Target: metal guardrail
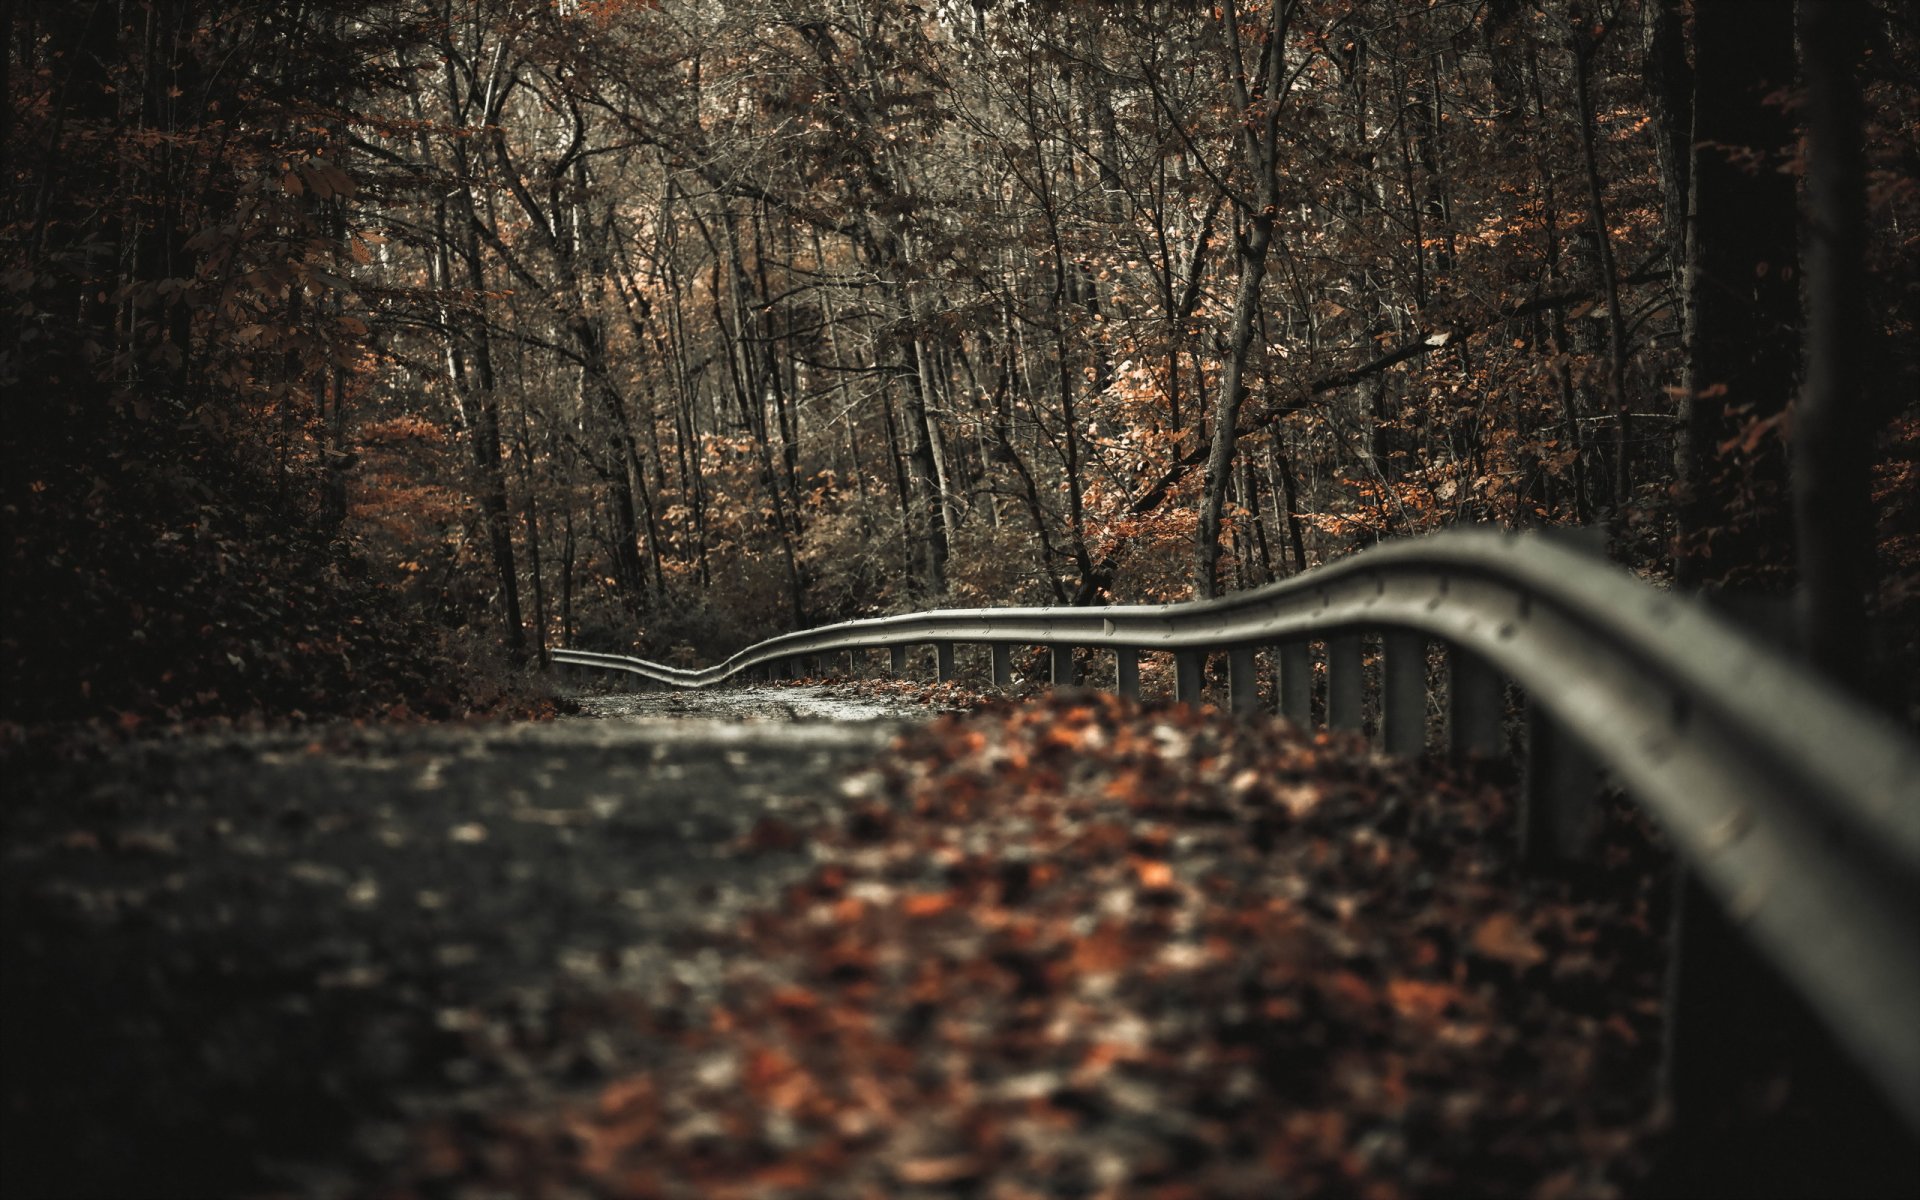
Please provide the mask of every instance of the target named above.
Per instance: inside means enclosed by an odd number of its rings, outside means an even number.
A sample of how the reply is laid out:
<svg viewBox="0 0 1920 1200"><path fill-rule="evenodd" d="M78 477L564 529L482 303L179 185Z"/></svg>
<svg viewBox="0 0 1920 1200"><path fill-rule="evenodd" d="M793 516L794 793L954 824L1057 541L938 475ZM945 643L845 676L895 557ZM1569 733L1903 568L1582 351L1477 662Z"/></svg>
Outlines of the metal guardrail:
<svg viewBox="0 0 1920 1200"><path fill-rule="evenodd" d="M672 687L702 687L745 676L761 679L802 659L886 646L900 674L908 645L933 643L941 679L952 675L956 643L991 645L995 683L1008 683L1012 646L1050 647L1055 682L1074 681L1076 647L1113 651L1120 691L1136 694L1141 653L1173 654L1178 697L1197 698L1207 655L1226 653L1232 707L1256 705L1256 647L1277 645L1279 709L1305 724L1311 696L1310 640L1326 642L1328 724L1362 727L1363 634L1381 635L1381 738L1388 752L1419 753L1426 744L1428 639L1449 650L1448 744L1459 752L1504 753L1507 679L1523 688L1531 707L1521 838L1531 857L1550 857L1576 841L1599 763L1663 825L1688 869L1799 993L1913 1129L1920 1130L1920 747L1899 728L1703 603L1647 585L1567 539L1464 529L1383 545L1280 583L1210 601L1154 606L945 610L850 622L768 639L706 670L684 670L617 655L561 649L555 662L623 671Z"/></svg>

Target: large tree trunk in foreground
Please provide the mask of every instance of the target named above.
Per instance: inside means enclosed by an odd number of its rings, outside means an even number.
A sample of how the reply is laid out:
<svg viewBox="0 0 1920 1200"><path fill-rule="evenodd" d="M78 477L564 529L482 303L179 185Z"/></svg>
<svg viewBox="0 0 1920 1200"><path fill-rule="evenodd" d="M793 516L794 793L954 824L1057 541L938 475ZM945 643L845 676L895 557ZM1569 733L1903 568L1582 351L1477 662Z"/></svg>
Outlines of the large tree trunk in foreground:
<svg viewBox="0 0 1920 1200"><path fill-rule="evenodd" d="M1864 600L1873 576L1873 519L1868 488L1875 404L1864 365L1868 361L1861 100L1858 81L1865 7L1854 0L1800 0L1800 26L1807 123L1805 288L1806 304L1805 379L1791 424L1795 522L1800 567L1799 639L1811 663L1844 685L1860 691L1864 675Z"/></svg>
<svg viewBox="0 0 1920 1200"><path fill-rule="evenodd" d="M1695 112L1689 233L1687 357L1682 437L1675 465L1680 494L1675 552L1675 575L1682 584L1777 590L1783 586L1792 562L1785 446L1777 427L1792 394L1797 364L1796 207L1792 178L1778 170L1778 158L1790 145L1794 132L1776 94L1794 83L1793 0L1751 0L1743 4L1702 3L1695 8Z"/></svg>

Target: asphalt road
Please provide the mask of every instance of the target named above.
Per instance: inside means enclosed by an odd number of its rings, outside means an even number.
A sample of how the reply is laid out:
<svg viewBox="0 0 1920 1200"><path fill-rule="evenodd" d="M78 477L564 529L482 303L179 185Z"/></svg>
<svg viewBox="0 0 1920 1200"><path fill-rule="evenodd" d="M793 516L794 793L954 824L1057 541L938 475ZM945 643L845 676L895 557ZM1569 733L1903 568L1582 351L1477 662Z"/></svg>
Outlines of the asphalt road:
<svg viewBox="0 0 1920 1200"><path fill-rule="evenodd" d="M370 1185L405 1148L405 1128L421 1117L531 1103L646 1061L649 1045L606 1017L610 1006L672 1002L694 1011L720 971L741 912L774 902L808 860L799 831L840 801L910 713L795 687L586 698L587 714L544 724L337 730L308 736L231 736L145 741L88 756L10 760L0 820L0 1046L5 1062L0 1194L101 1196L350 1195Z"/></svg>

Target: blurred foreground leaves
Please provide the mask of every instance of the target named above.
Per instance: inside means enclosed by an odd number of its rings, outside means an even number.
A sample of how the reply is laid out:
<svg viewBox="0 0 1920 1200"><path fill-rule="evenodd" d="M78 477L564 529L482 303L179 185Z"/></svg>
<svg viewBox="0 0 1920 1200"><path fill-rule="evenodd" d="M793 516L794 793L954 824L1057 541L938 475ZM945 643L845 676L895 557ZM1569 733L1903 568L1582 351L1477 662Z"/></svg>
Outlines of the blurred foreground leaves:
<svg viewBox="0 0 1920 1200"><path fill-rule="evenodd" d="M941 720L904 738L889 767L847 780L845 813L811 836L815 866L778 908L750 917L717 997L649 1007L637 1019L661 1049L645 1069L623 1071L571 1105L421 1126L404 1195L467 1185L638 1196L973 1195L990 1196L1615 1195L1645 1172L1658 1037L1662 888L1637 826L1612 812L1595 866L1578 881L1529 882L1512 863L1513 813L1499 788L1379 758L1346 736L1303 736L1274 720L1231 721L1189 708L1144 709L1109 696L1070 693ZM743 856L794 845L794 830L765 825L735 843Z"/></svg>

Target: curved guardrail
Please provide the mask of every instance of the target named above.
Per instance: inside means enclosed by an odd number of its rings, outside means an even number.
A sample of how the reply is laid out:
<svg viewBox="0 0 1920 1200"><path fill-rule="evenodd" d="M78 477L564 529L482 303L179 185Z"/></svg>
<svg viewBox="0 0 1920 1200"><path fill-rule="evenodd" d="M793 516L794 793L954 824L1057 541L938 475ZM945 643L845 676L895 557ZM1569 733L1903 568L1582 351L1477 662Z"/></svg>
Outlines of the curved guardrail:
<svg viewBox="0 0 1920 1200"><path fill-rule="evenodd" d="M886 646L898 673L908 645L934 643L942 679L951 674L955 643L993 645L995 682L1006 683L1011 646L1050 646L1056 682L1073 679L1074 647L1113 650L1120 690L1137 693L1140 653L1172 653L1180 697L1196 697L1206 655L1226 652L1233 707L1255 704L1256 647L1278 645L1280 710L1301 721L1308 716L1311 639L1327 643L1327 718L1334 727L1361 727L1362 634L1382 635L1381 735L1389 752L1418 753L1426 743L1428 639L1441 641L1451 654L1449 737L1454 749L1492 753L1504 748L1505 679L1519 684L1533 706L1522 837L1531 854L1550 856L1576 837L1597 761L1662 823L1689 870L1800 993L1913 1129L1920 1130L1920 746L1880 714L1845 695L1708 605L1650 586L1565 539L1462 529L1380 546L1286 581L1210 601L1154 606L945 610L849 622L771 638L705 670L682 670L623 656L561 649L555 662L628 672L670 686L699 687L770 672L807 657Z"/></svg>

